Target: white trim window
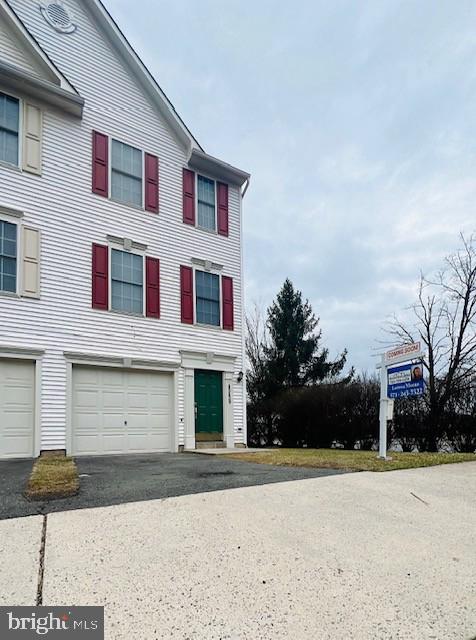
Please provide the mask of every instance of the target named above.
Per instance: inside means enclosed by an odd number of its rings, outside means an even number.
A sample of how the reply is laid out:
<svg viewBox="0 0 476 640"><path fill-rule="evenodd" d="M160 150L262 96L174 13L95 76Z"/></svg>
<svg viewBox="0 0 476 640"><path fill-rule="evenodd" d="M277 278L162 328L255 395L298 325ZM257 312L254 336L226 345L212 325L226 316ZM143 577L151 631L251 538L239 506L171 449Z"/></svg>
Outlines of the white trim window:
<svg viewBox="0 0 476 640"><path fill-rule="evenodd" d="M203 229L215 232L217 228L216 213L216 181L201 175L197 174L197 226Z"/></svg>
<svg viewBox="0 0 476 640"><path fill-rule="evenodd" d="M0 291L4 292L13 293L17 293L17 264L18 242L18 228L16 224L0 220Z"/></svg>
<svg viewBox="0 0 476 640"><path fill-rule="evenodd" d="M111 198L122 203L134 205L139 207L143 207L143 151L114 139L111 139Z"/></svg>
<svg viewBox="0 0 476 640"><path fill-rule="evenodd" d="M20 100L16 98L0 92L0 161L15 166L19 166L19 143L20 121Z"/></svg>
<svg viewBox="0 0 476 640"><path fill-rule="evenodd" d="M196 323L212 326L221 327L221 314L220 275L204 271L195 270L195 291Z"/></svg>
<svg viewBox="0 0 476 640"><path fill-rule="evenodd" d="M111 248L111 310L143 315L144 311L144 256L142 255Z"/></svg>

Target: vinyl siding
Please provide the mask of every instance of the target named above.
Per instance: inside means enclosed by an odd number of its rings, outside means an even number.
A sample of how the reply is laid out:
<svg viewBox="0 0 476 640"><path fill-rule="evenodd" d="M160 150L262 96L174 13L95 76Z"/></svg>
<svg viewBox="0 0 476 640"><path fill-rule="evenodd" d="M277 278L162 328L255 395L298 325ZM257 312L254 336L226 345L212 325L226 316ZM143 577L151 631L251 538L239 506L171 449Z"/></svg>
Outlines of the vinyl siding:
<svg viewBox="0 0 476 640"><path fill-rule="evenodd" d="M0 21L0 59L18 67L22 70L41 76L42 74L40 66L23 50L22 46L16 37L8 31L7 25L2 21Z"/></svg>
<svg viewBox="0 0 476 640"><path fill-rule="evenodd" d="M43 175L39 177L0 167L1 192L0 203L24 210L24 224L41 229L41 299L33 300L0 297L0 344L45 349L41 414L42 449L65 447L66 401L66 364L63 351L180 362L179 350L211 351L236 357L236 372L243 370L242 351L240 237L240 192L230 187L230 234L228 238L205 232L182 224L182 171L186 161L186 152L130 76L117 54L100 34L79 2L67 1L66 5L72 12L79 29L72 35L58 35L43 19L35 3L11 0L12 6L55 63L86 100L83 121L47 109L44 114L43 153ZM105 244L107 235L125 237L147 245L147 255L159 258L161 267L161 320L91 309L91 251L93 242ZM91 133L94 129L158 156L160 162L158 215L113 202L91 193ZM233 277L235 294L235 332L180 324L180 264L190 264L192 258L206 259L224 265L223 274ZM236 442L241 442L243 437L243 383L234 385L234 421ZM179 374L178 418L179 443L183 445L183 376ZM95 63L94 74L88 62L93 50Z"/></svg>

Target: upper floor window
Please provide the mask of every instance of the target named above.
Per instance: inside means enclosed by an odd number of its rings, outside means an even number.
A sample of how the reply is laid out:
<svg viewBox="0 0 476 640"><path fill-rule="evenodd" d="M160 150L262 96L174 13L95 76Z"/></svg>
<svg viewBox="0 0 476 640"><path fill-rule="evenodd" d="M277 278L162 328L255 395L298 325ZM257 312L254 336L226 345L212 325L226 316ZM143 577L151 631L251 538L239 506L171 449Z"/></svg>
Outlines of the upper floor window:
<svg viewBox="0 0 476 640"><path fill-rule="evenodd" d="M159 213L159 160L157 156L111 138L97 131L93 131L92 142L92 192L100 196L155 213Z"/></svg>
<svg viewBox="0 0 476 640"><path fill-rule="evenodd" d="M17 289L17 225L3 221L0 221L0 290L3 291L15 293Z"/></svg>
<svg viewBox="0 0 476 640"><path fill-rule="evenodd" d="M216 231L216 206L215 181L199 175L197 177L197 192L198 226L208 230Z"/></svg>
<svg viewBox="0 0 476 640"><path fill-rule="evenodd" d="M111 306L113 310L122 311L139 314L143 314L143 256L119 250L113 249L111 253Z"/></svg>
<svg viewBox="0 0 476 640"><path fill-rule="evenodd" d="M216 326L220 326L220 280L219 275L196 270L196 323Z"/></svg>
<svg viewBox="0 0 476 640"><path fill-rule="evenodd" d="M0 93L0 161L19 166L19 113L20 111L19 100L2 93Z"/></svg>
<svg viewBox="0 0 476 640"><path fill-rule="evenodd" d="M116 140L112 140L111 167L111 197L124 203L131 204L142 207L143 180L143 164L142 151L126 144L120 142Z"/></svg>

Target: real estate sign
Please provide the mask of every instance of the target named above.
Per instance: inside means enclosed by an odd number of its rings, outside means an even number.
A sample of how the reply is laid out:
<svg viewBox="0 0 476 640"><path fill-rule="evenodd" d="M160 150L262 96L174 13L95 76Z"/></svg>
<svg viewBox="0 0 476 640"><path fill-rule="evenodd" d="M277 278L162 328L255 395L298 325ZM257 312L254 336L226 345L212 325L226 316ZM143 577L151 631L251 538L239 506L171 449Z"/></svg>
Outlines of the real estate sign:
<svg viewBox="0 0 476 640"><path fill-rule="evenodd" d="M385 363L389 364L411 359L417 357L421 354L421 342L416 342L414 343L400 346L390 350L386 352L385 357Z"/></svg>
<svg viewBox="0 0 476 640"><path fill-rule="evenodd" d="M423 364L420 362L411 364L409 363L398 366L387 368L387 397L392 399L404 397L422 395L424 391Z"/></svg>

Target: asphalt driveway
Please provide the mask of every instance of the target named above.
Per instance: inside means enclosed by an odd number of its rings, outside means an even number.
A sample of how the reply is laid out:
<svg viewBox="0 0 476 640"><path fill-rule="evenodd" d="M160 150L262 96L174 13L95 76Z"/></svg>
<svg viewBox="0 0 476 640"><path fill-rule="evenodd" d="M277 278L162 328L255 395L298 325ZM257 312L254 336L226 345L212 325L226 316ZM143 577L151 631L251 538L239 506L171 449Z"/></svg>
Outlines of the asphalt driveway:
<svg viewBox="0 0 476 640"><path fill-rule="evenodd" d="M165 498L198 493L340 474L340 470L295 468L263 465L231 460L224 456L188 454L149 454L140 455L80 457L76 459L80 476L80 494L71 498L44 502L29 502L22 495L34 461L0 461L0 519L4 519L76 509L115 505L124 503Z"/></svg>
<svg viewBox="0 0 476 640"><path fill-rule="evenodd" d="M0 521L0 606L32 605L40 593L44 605L104 605L107 638L118 640L134 638L185 640L337 640L469 640L476 635L476 508L474 497L476 462L381 473L358 473L254 486L117 505ZM223 463L200 458L196 463L206 469L218 469Z"/></svg>

